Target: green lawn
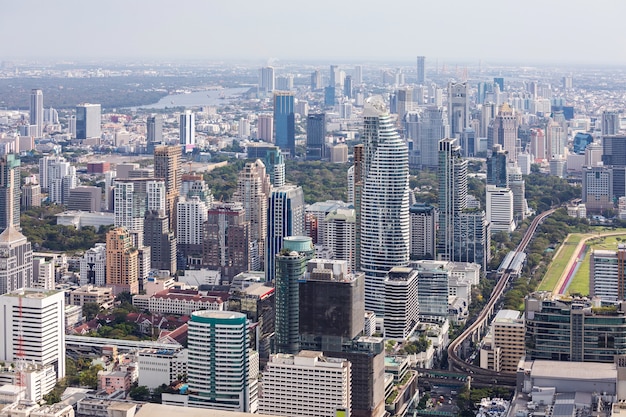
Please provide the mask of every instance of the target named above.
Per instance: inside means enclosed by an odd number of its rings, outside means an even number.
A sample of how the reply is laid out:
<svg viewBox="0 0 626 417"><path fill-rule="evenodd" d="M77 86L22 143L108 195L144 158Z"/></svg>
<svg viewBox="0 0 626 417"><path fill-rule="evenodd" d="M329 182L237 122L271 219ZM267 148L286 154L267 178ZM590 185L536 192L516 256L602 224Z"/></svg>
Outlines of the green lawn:
<svg viewBox="0 0 626 417"><path fill-rule="evenodd" d="M582 263L572 280L567 290L567 294L578 293L585 295L589 295L589 278L590 254L592 250L617 250L617 243L626 242L626 230L623 236L613 236L602 238L595 238L588 241L588 250ZM622 229L616 231L622 231Z"/></svg>
<svg viewBox="0 0 626 417"><path fill-rule="evenodd" d="M539 286L538 290L543 291L553 291L558 282L560 277L564 270L569 260L574 254L576 247L582 238L587 235L581 234L570 234L560 248L557 255L555 256L550 264L547 272Z"/></svg>

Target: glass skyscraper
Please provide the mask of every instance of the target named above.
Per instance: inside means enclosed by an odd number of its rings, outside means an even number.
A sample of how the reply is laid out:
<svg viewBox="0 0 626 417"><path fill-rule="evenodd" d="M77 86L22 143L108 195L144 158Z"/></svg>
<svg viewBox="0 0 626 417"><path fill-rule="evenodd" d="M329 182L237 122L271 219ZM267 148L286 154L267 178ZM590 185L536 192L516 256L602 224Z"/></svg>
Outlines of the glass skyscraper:
<svg viewBox="0 0 626 417"><path fill-rule="evenodd" d="M275 139L275 143L281 150L288 151L292 157L295 156L295 124L294 101L294 96L292 92L282 91L276 91L274 94L274 117Z"/></svg>
<svg viewBox="0 0 626 417"><path fill-rule="evenodd" d="M360 210L360 266L365 275L365 309L373 311L380 315L384 315L384 281L388 272L392 267L409 265L409 186L408 147L395 130L393 119L381 109L381 105L368 104L364 112L363 140L364 148L362 178L363 183Z"/></svg>

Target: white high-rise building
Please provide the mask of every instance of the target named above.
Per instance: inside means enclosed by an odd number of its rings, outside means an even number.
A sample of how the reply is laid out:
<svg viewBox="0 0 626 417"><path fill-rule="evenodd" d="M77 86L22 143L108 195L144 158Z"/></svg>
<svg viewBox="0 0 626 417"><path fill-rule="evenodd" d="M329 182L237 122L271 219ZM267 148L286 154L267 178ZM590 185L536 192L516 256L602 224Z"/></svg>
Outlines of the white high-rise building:
<svg viewBox="0 0 626 417"><path fill-rule="evenodd" d="M130 232L134 234L134 244L138 247L143 247L144 219L146 211L156 210L155 211L165 212L166 208L165 202L166 192L164 180L158 179L123 179L115 180L114 199L115 227L124 227Z"/></svg>
<svg viewBox="0 0 626 417"><path fill-rule="evenodd" d="M385 303L384 334L385 338L404 340L411 336L419 323L419 316L420 312L418 298L418 272L409 267L394 267L389 271L384 283L385 287Z"/></svg>
<svg viewBox="0 0 626 417"><path fill-rule="evenodd" d="M35 127L34 134L31 129L31 133L32 135L38 138L43 135L43 130L44 122L43 118L44 114L43 103L43 95L42 90L38 89L32 89L30 97L30 112L29 116L30 125Z"/></svg>
<svg viewBox="0 0 626 417"><path fill-rule="evenodd" d="M365 274L365 308L384 316L384 282L387 271L393 267L407 265L409 261L409 183L408 148L393 126L393 119L384 112L381 104L367 103L364 112L364 124L362 138L364 146L363 157L361 206L357 219L357 229L360 229L360 268Z"/></svg>
<svg viewBox="0 0 626 417"><path fill-rule="evenodd" d="M338 207L326 215L322 222L318 225L318 229L323 237L324 244L332 252L334 260L343 260L347 262L349 273L354 273L356 270L356 218L355 209L348 207Z"/></svg>
<svg viewBox="0 0 626 417"><path fill-rule="evenodd" d="M88 249L80 260L80 285L87 285L104 286L106 279L106 243L98 243L92 248Z"/></svg>
<svg viewBox="0 0 626 417"><path fill-rule="evenodd" d="M179 132L180 144L186 147L193 147L195 144L195 115L189 109L180 115L180 127Z"/></svg>
<svg viewBox="0 0 626 417"><path fill-rule="evenodd" d="M252 364L251 360L258 360L258 356L248 350L248 329L246 315L238 312L202 310L192 313L188 332L188 363L187 367L189 392L188 401L190 407L195 407L251 413L257 411L257 391L258 363Z"/></svg>
<svg viewBox="0 0 626 417"><path fill-rule="evenodd" d="M410 254L413 259L434 259L436 251L436 238L437 210L432 206L425 204L413 204L410 209Z"/></svg>
<svg viewBox="0 0 626 417"><path fill-rule="evenodd" d="M345 359L326 357L320 352L308 351L301 351L298 355L280 354L272 355L263 373L262 388L263 395L259 401L259 413L280 416L327 417L335 417L337 409L341 408L350 411L351 407L351 363Z"/></svg>
<svg viewBox="0 0 626 417"><path fill-rule="evenodd" d="M208 208L205 202L201 200L197 195L190 198L185 198L181 197L177 204L177 244L182 249L186 247L185 245L192 245L201 247L203 242L203 224L208 220Z"/></svg>
<svg viewBox="0 0 626 417"><path fill-rule="evenodd" d="M37 288L46 289L51 290L55 288L55 273L54 264L52 260L41 257L34 257L33 260L33 282L32 287Z"/></svg>
<svg viewBox="0 0 626 417"><path fill-rule="evenodd" d="M515 230L514 213L513 209L514 199L513 192L508 188L503 188L488 184L486 190L486 206L487 219L491 224L491 231L494 232L502 231L508 233Z"/></svg>
<svg viewBox="0 0 626 417"><path fill-rule="evenodd" d="M30 288L33 284L33 264L31 244L28 242L27 238L23 235L11 224L0 235L0 295L23 288Z"/></svg>
<svg viewBox="0 0 626 417"><path fill-rule="evenodd" d="M37 364L54 366L58 379L65 377L65 297L62 291L42 289L23 288L0 296L0 309L3 313L0 318L0 338L4 342L0 344L0 361L13 362L21 358L26 363L33 362Z"/></svg>
<svg viewBox="0 0 626 417"><path fill-rule="evenodd" d="M555 121L551 121L548 125L546 129L546 135L547 139L548 147L550 154L548 156L550 160L560 155L565 155L565 149L567 145L567 133L559 123Z"/></svg>
<svg viewBox="0 0 626 417"><path fill-rule="evenodd" d="M102 133L101 128L101 104L94 104L85 103L77 105L76 109L76 139L100 138Z"/></svg>
<svg viewBox="0 0 626 417"><path fill-rule="evenodd" d="M264 93L270 93L275 90L275 75L274 68L270 66L259 69L259 92Z"/></svg>

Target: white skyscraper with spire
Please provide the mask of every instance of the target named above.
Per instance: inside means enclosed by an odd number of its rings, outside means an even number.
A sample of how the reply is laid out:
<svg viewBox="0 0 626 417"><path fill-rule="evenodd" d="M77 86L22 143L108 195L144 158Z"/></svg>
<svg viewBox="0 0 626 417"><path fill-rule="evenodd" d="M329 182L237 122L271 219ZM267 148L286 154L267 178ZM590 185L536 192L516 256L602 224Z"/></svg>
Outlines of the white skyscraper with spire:
<svg viewBox="0 0 626 417"><path fill-rule="evenodd" d="M371 102L367 104L364 111L363 142L364 148L362 176L362 194L360 208L360 266L365 275L365 308L374 311L378 314L384 314L384 282L387 272L393 267L409 265L409 183L408 148L395 129L393 119L385 112L382 103Z"/></svg>

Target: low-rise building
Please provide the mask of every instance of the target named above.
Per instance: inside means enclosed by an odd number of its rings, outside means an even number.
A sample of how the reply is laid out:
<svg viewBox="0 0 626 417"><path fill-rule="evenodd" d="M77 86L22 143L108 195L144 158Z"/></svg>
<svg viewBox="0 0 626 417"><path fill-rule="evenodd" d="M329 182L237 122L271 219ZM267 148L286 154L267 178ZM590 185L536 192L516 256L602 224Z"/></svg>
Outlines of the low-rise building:
<svg viewBox="0 0 626 417"><path fill-rule="evenodd" d="M139 376L139 385L148 387L150 389L155 389L163 384L168 385L173 381L180 379L182 376L187 374L187 363L188 357L186 349L143 349L138 354Z"/></svg>
<svg viewBox="0 0 626 417"><path fill-rule="evenodd" d="M170 288L157 293L151 296L143 295L137 295L133 296L133 303L136 307L150 311L152 313L156 313L182 315L191 315L192 312L202 310L209 310L220 311L224 310L224 302L221 297L207 295L201 292L193 290L178 290Z"/></svg>
<svg viewBox="0 0 626 417"><path fill-rule="evenodd" d="M110 287L97 287L90 285L85 285L70 292L70 305L81 306L87 303L94 303L100 305L102 308L107 309L112 306L115 299L112 288Z"/></svg>

